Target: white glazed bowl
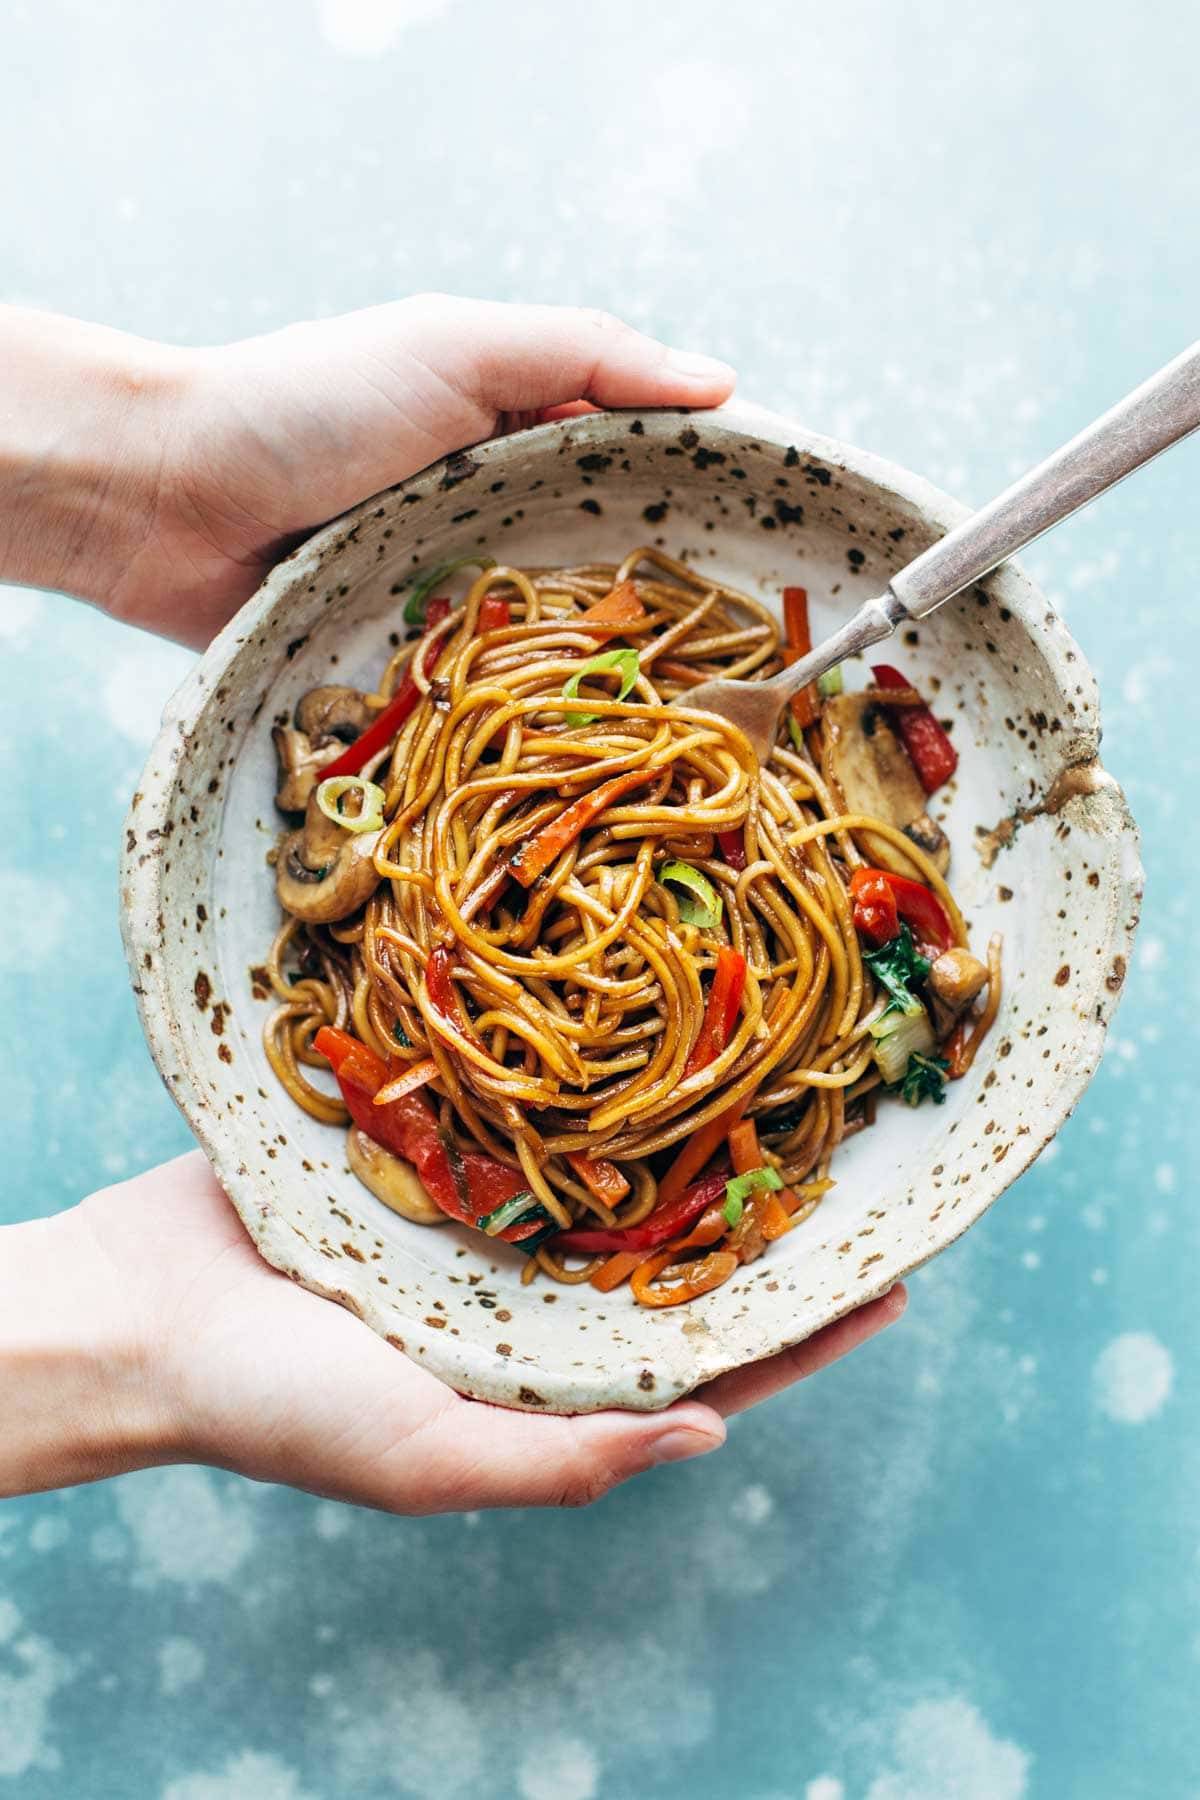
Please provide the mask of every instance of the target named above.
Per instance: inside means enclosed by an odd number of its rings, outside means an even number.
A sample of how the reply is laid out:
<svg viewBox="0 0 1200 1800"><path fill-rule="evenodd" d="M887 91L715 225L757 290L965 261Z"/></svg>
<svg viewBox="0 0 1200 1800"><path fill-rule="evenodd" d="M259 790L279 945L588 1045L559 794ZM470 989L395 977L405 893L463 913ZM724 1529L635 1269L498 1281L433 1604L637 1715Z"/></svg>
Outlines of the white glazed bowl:
<svg viewBox="0 0 1200 1800"><path fill-rule="evenodd" d="M1068 633L1036 586L1013 564L899 639L889 654L955 720L961 767L943 816L953 847L951 877L975 944L1002 930L1007 987L1000 1016L974 1067L941 1108L893 1106L835 1156L836 1185L813 1217L725 1286L687 1307L650 1312L621 1292L520 1282L521 1256L456 1227L421 1229L388 1212L346 1169L342 1134L303 1115L274 1081L260 1044L264 1005L252 997L248 969L261 961L279 919L266 855L278 835L271 727L316 682L375 678L397 615L394 589L414 568L483 546L514 563L621 557L632 545L652 541L772 598L786 581L805 581L814 599L814 631L822 633L961 517L964 510L914 475L773 414L739 404L711 413L602 414L545 425L448 459L323 529L275 569L174 695L129 814L122 874L124 940L144 1027L156 1062L266 1259L309 1287L349 1307L388 1340L461 1391L513 1406L564 1411L661 1407L718 1373L792 1345L883 1290L959 1236L1035 1157L1070 1113L1095 1067L1125 973L1142 888L1136 830L1118 786L1099 768L1096 683ZM985 869L976 832L1014 817L1020 829Z"/></svg>

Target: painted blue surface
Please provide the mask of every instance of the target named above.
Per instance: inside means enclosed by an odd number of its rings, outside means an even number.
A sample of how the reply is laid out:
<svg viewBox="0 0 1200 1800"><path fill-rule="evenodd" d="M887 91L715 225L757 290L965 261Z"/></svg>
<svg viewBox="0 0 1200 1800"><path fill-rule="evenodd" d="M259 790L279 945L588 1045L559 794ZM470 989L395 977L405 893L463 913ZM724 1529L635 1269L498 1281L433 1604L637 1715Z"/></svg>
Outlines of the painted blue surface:
<svg viewBox="0 0 1200 1800"><path fill-rule="evenodd" d="M1058 1144L965 1240L916 1279L903 1326L812 1384L735 1425L721 1457L647 1478L586 1514L393 1521L197 1470L165 1471L0 1509L0 1792L31 1800L452 1800L678 1800L1181 1800L1200 1791L1196 1257L1194 908L1200 450L1184 447L1030 556L1098 671L1106 701L1106 756L1140 816L1151 885L1128 990L1101 1073ZM33 0L6 9L0 295L199 343L425 288L597 303L740 365L744 392L893 457L978 500L1196 335L1199 23L1168 3L723 5L565 7L546 0L214 0L205 8ZM125 987L113 895L119 822L162 701L188 660L63 601L1 594L0 1004L7 1024L4 1218L47 1212L183 1146L187 1136L150 1069Z"/></svg>

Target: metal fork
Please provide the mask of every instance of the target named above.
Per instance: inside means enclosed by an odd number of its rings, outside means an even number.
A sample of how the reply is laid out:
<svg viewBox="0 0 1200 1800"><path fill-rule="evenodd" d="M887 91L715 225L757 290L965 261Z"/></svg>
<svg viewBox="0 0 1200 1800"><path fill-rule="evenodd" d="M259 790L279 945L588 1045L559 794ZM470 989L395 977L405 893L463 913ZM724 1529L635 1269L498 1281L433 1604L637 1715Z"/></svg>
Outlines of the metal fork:
<svg viewBox="0 0 1200 1800"><path fill-rule="evenodd" d="M807 655L763 683L720 678L705 682L686 694L685 705L719 715L743 729L761 763L769 758L784 706L798 691L837 664L888 637L902 622L924 617L1147 462L1200 427L1200 346L1197 342L894 576L882 595L867 601L844 625Z"/></svg>

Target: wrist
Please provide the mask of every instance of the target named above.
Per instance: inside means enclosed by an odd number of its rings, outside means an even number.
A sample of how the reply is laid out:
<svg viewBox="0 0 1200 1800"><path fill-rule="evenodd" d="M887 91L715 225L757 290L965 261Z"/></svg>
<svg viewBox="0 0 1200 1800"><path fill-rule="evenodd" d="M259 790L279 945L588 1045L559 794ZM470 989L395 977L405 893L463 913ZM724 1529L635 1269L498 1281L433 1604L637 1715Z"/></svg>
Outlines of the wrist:
<svg viewBox="0 0 1200 1800"><path fill-rule="evenodd" d="M188 353L100 326L24 309L0 307L0 495L0 580L63 591L107 607L126 570L153 534L164 465L168 461L180 395L189 378Z"/></svg>
<svg viewBox="0 0 1200 1800"><path fill-rule="evenodd" d="M154 1388L153 1359L135 1310L120 1287L117 1271L97 1251L79 1209L55 1217L0 1229L0 1497L80 1484L170 1459L169 1418Z"/></svg>

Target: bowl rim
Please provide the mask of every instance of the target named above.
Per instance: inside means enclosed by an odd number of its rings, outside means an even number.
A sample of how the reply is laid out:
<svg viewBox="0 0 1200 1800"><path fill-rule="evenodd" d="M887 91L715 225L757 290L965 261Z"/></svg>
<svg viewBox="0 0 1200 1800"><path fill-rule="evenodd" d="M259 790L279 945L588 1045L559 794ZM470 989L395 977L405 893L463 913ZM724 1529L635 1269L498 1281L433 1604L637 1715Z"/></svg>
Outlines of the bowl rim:
<svg viewBox="0 0 1200 1800"><path fill-rule="evenodd" d="M127 831L121 862L121 932L139 1016L153 1060L263 1257L313 1290L346 1305L382 1336L395 1323L370 1293L353 1296L330 1282L318 1254L296 1238L248 1173L237 1149L237 1134L205 1101L205 1084L170 1007L168 981L157 954L163 873L160 857L137 857ZM685 408L616 409L547 422L471 448L471 455L486 462L530 448L547 449L565 435L572 444L601 443L630 417L641 419L647 439L676 431L679 418L702 416L711 428L813 458L866 482L919 513L925 524L944 534L972 510L901 465L823 434L787 416L743 400L698 414ZM247 641L270 623L293 584L305 577L337 542L372 517L384 497L437 485L450 458L442 458L321 527L275 566L189 671L168 700L126 823L144 838L169 818L177 772L195 723ZM987 579L1014 590L1003 599L1034 637L1057 685L1085 683L1091 717L1064 762L1086 762L1112 802L1112 822L1103 836L1124 845L1100 967L1127 967L1144 885L1138 828L1120 786L1099 763L1100 705L1094 675L1070 633L1034 580L1012 560ZM1016 1140L993 1189L983 1182L933 1246L915 1245L821 1320L824 1326L878 1297L959 1238L1025 1172L1070 1116L1097 1068L1118 993L1081 1023L1075 1057L1055 1085L1056 1104L1043 1110L1044 1127ZM655 1367L652 1351L626 1369L611 1363L593 1372L538 1369L537 1410L577 1412L605 1405L644 1411L664 1406L721 1374L794 1347L821 1327L808 1326L791 1336L776 1324L758 1357L720 1350L707 1336L684 1385L666 1378L649 1392L637 1382L643 1366ZM501 1404L520 1407L522 1373L498 1360L488 1345L424 1330L416 1320L405 1321L405 1347L419 1350L421 1365L464 1393ZM1039 617L1030 612L1030 595L1042 609Z"/></svg>

